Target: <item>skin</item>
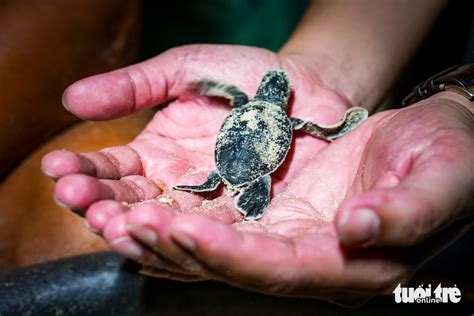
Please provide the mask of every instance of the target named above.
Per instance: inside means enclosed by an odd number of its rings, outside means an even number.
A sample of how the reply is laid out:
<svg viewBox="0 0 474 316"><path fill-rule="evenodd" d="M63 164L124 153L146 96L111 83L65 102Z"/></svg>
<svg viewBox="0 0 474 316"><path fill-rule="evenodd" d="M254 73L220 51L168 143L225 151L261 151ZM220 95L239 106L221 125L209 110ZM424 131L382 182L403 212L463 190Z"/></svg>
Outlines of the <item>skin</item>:
<svg viewBox="0 0 474 316"><path fill-rule="evenodd" d="M66 91L64 99L69 110L78 116L87 119L109 119L147 108L155 104L170 101L167 107L158 112L140 135L126 146L80 155L65 151L54 151L43 157L42 170L57 180L54 196L62 205L83 212L91 228L103 237L114 250L145 265L143 273L181 280L215 279L247 289L276 295L321 298L344 305L358 305L378 294L387 294L400 282L407 281L421 264L449 243L465 229L465 225L454 223L472 214L473 179L471 170L474 154L472 113L468 110L471 104L458 94L445 92L403 110L387 111L371 116L358 128L330 145L321 140L297 133L290 153L283 166L273 174L273 203L259 222L245 222L233 206L233 200L221 192L206 196L169 190L178 183L201 183L213 167L214 141L222 121L229 110L221 101L198 96L187 89L189 83L204 77L234 84L250 95L254 94L262 74L268 69L284 67L294 82L294 92L289 115L328 124L336 121L348 106L338 94L323 86L313 65L302 63L298 56L274 54L258 48L196 45L173 49L146 62L77 82ZM172 199L172 203L159 201L161 194Z"/></svg>
<svg viewBox="0 0 474 316"><path fill-rule="evenodd" d="M93 234L86 227L82 218L72 212L57 205L52 197L54 190L55 183L41 173L40 166L42 157L51 151L60 148L65 148L76 151L93 151L133 140L150 119L151 114L144 112L122 119L104 122L86 122L75 126L62 133L39 148L33 153L16 169L5 178L0 185L0 207L1 213L0 228L1 232L0 245L0 271L4 272L8 270L51 260L98 251L104 251L109 248L102 238ZM54 227L54 229L44 229L47 227Z"/></svg>
<svg viewBox="0 0 474 316"><path fill-rule="evenodd" d="M418 1L400 0L379 1L375 0L348 1L343 0L312 0L309 5L307 11L287 43L281 48L280 53L295 55L312 62L317 67L320 78L326 86L337 92L351 105L364 107L371 111L380 103L395 81L403 68L412 56L443 8L446 1L440 0L422 0Z"/></svg>

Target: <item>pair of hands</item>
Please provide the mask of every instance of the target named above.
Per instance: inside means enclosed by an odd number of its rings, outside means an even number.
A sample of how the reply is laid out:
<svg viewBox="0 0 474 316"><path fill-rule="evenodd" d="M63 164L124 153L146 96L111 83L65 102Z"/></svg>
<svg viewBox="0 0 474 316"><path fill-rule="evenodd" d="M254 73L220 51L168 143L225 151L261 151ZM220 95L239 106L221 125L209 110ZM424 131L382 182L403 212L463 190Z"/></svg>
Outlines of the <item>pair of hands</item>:
<svg viewBox="0 0 474 316"><path fill-rule="evenodd" d="M330 144L299 132L295 133L292 148L285 162L272 176L272 203L259 222L245 222L223 191L202 195L171 190L174 185L202 183L214 165L214 143L221 124L230 109L222 100L205 98L189 91L189 83L205 78L236 85L252 97L263 74L269 69L284 68L293 80L294 94L288 115L325 124L336 122L347 108L342 97L324 85L310 59L295 55L278 55L262 49L234 46L191 45L170 50L148 61L109 73L84 79L69 87L64 96L65 106L78 117L91 120L108 120L168 102L134 141L125 146L104 149L99 152L78 154L63 150L51 152L43 158L42 169L48 176L58 179L54 196L60 204L84 214L92 230L102 235L114 250L143 264L145 274L186 281L214 279L246 289L283 296L314 297L346 305L361 304L375 295L391 293L398 283L408 280L421 264L451 241L460 230L440 230L469 214L474 186L472 171L474 152L472 114L449 93L443 93L405 109L383 112L372 116L352 132Z"/></svg>

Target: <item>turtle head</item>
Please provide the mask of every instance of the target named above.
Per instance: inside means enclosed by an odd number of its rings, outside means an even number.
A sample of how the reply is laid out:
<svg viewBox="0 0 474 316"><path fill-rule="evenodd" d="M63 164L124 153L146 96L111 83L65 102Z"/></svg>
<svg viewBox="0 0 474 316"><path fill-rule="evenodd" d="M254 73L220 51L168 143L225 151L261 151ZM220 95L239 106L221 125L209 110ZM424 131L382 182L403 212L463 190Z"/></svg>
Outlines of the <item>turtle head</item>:
<svg viewBox="0 0 474 316"><path fill-rule="evenodd" d="M269 71L265 74L261 82L254 99L269 102L280 106L284 109L286 109L290 95L291 91L291 82L289 77L285 70L281 69Z"/></svg>

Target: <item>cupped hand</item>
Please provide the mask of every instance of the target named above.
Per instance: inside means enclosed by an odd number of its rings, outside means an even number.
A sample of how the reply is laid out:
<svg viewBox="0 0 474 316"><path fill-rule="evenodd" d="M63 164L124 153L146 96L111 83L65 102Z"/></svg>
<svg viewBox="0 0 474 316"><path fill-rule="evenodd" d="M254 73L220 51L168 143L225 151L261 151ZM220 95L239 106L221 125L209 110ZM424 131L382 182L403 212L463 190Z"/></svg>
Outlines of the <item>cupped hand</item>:
<svg viewBox="0 0 474 316"><path fill-rule="evenodd" d="M113 247L122 254L145 264L144 273L183 280L210 279L219 280L246 289L283 296L314 297L345 305L359 305L375 295L390 294L397 285L408 281L416 270L432 256L441 250L467 229L465 218L472 216L474 177L470 171L474 154L473 132L474 128L472 113L456 102L443 96L437 96L406 109L383 112L371 117L358 128L319 151L289 183L286 189L276 195L262 219L257 222L243 222L239 220L229 198L221 197L189 209L151 203L133 207L129 211L124 207L111 216L102 231ZM90 214L102 214L106 212L104 205L92 205ZM162 262L178 265L180 270L168 269Z"/></svg>
<svg viewBox="0 0 474 316"><path fill-rule="evenodd" d="M279 58L265 51L245 48L232 59L230 47L198 46L185 48L194 52L181 55L168 51L168 63L152 61L124 70L87 79L72 86L65 95L70 111L84 118L101 119L122 115L174 98L179 98L159 112L141 135L127 146L81 155L63 151L50 153L43 161L43 171L57 179L56 198L68 207L88 210L86 216L91 227L103 236L117 252L145 264L144 273L183 280L215 279L247 289L284 296L316 297L343 304L360 304L374 295L388 293L400 282L408 280L418 266L450 240L437 238L439 231L467 214L474 185L470 170L474 150L472 114L448 98L432 98L421 104L406 109L380 113L370 118L355 130L328 146L319 140L296 133L292 151L284 165L275 175L272 204L259 222L244 222L233 206L233 199L221 194L206 196L169 190L174 184L201 182L213 167L213 140L228 109L214 100L203 99L186 90L186 84L204 76L235 84L252 96L262 74L270 68L284 67L293 79L295 93L290 115L321 122L336 121L344 104L338 96L322 86L314 70L300 58ZM178 72L164 72L178 58L186 58ZM155 96L142 86L155 86L166 91L156 92ZM214 65L215 60L222 62L208 74L204 65ZM245 52L255 57L236 65ZM215 54L221 49L224 54L208 59L205 54Z"/></svg>
<svg viewBox="0 0 474 316"><path fill-rule="evenodd" d="M148 61L119 70L85 79L75 83L64 92L63 102L66 108L80 118L90 120L108 120L161 104L166 104L136 139L125 146L104 149L98 153L87 153L78 155L65 151L54 152L45 157L42 170L48 175L59 180L56 190L57 201L73 209L85 209L93 202L109 198L129 202L136 202L156 197L159 191L169 190L173 185L202 182L214 165L213 153L215 140L222 122L230 110L228 103L199 96L191 90L191 84L202 79L209 79L235 85L252 97L264 73L270 69L285 68L290 74L295 90L289 115L322 123L333 123L342 116L347 106L340 96L323 85L309 59L297 56L282 57L267 50L241 46L192 45L170 50ZM310 137L301 137L295 140L298 150L291 152L286 162L274 176L274 192L282 191L294 176L319 149L327 144L323 141Z"/></svg>
<svg viewBox="0 0 474 316"><path fill-rule="evenodd" d="M291 99L289 112L291 116L326 124L334 123L340 119L347 108L344 98L324 85L313 63L303 56L289 55L282 56L266 50L241 46L201 45L190 45L170 50L148 61L115 71L88 78L75 83L64 92L63 102L66 108L80 118L90 120L108 120L146 109L159 104L164 104L141 134L132 142L124 146L103 149L99 152L78 154L65 150L53 151L43 158L42 169L47 175L57 180L55 198L59 204L81 213L89 209L87 217L95 229L101 231L107 223L111 213L123 208L123 204L112 206L110 200L131 205L145 201L157 204L156 199L165 195L164 201L172 197L174 209L188 211L200 206L207 199L227 200L229 207L228 220L232 222L241 221L241 216L235 210L230 200L222 196L222 190L207 196L171 191L172 187L179 184L202 183L210 170L214 169L214 145L220 126L230 109L226 100L211 99L196 94L190 87L198 80L209 79L235 85L252 97L264 73L271 69L284 68L290 75L294 90ZM291 151L283 165L273 175L273 196L283 191L304 165L327 143L319 139L297 133Z"/></svg>

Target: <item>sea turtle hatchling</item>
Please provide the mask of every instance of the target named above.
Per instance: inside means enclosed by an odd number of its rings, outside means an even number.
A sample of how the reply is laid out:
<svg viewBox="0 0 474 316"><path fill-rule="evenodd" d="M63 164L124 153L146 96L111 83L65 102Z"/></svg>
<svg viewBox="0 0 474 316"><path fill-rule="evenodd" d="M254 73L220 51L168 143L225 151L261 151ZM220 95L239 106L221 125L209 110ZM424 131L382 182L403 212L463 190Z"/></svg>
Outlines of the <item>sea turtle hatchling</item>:
<svg viewBox="0 0 474 316"><path fill-rule="evenodd" d="M354 128L366 118L368 114L365 109L358 107L350 108L338 123L330 126L324 126L297 118L289 118L286 112L291 90L290 76L282 69L268 71L264 76L254 98L249 101L247 95L236 87L211 81L200 81L196 84L196 88L202 95L223 97L229 99L233 109L222 124L215 146L215 159L216 169L210 172L206 181L201 185L178 185L173 189L197 192L211 191L217 188L221 181L225 183L228 195L234 195L239 192L236 201L236 207L244 216L245 220L257 220L262 216L270 203L271 174L282 164L290 148L293 129L301 130L313 136L331 141L345 134Z"/></svg>

